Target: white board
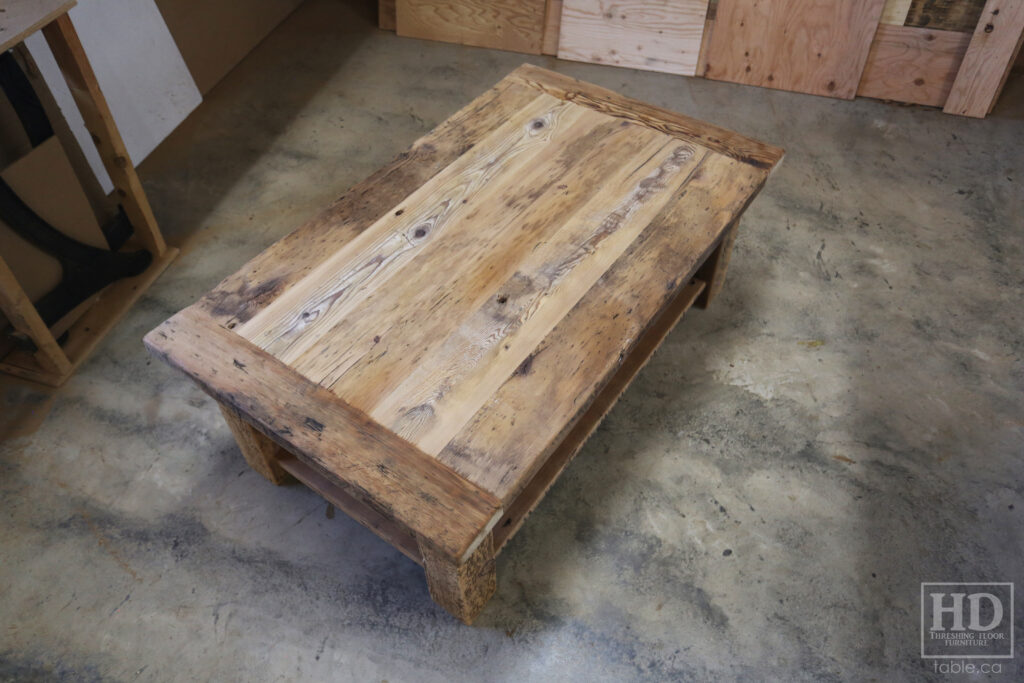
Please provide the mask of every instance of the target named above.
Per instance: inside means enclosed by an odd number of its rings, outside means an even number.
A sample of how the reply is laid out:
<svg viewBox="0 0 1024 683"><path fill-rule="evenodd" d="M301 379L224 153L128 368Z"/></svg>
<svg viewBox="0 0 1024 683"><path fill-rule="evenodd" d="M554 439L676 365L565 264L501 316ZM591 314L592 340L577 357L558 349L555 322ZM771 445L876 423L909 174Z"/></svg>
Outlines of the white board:
<svg viewBox="0 0 1024 683"><path fill-rule="evenodd" d="M199 104L202 98L160 13L153 0L81 0L69 13L107 101L133 163L137 165ZM36 33L25 42L104 190L109 193L113 188L61 74L41 33Z"/></svg>

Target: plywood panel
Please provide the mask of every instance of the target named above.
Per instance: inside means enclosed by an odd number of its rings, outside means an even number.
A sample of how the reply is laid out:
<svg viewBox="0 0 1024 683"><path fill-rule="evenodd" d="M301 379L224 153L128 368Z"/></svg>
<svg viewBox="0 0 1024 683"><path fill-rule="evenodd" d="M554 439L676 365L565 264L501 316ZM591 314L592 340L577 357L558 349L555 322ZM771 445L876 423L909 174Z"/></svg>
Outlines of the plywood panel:
<svg viewBox="0 0 1024 683"><path fill-rule="evenodd" d="M854 97L885 0L720 0L708 55L706 78L848 99Z"/></svg>
<svg viewBox="0 0 1024 683"><path fill-rule="evenodd" d="M988 0L944 108L944 112L975 117L985 117L995 103L1024 40L1024 3L1020 0Z"/></svg>
<svg viewBox="0 0 1024 683"><path fill-rule="evenodd" d="M911 0L905 20L907 26L932 28L930 29L964 32L970 33L974 31L980 17L986 0Z"/></svg>
<svg viewBox="0 0 1024 683"><path fill-rule="evenodd" d="M563 0L558 56L563 59L597 63L695 76L709 0Z"/></svg>
<svg viewBox="0 0 1024 683"><path fill-rule="evenodd" d="M54 19L72 8L75 4L75 0L5 0L0 8L0 52L5 52L16 45Z"/></svg>
<svg viewBox="0 0 1024 683"><path fill-rule="evenodd" d="M944 106L971 38L970 34L882 24L877 31L858 90L858 95L863 96L933 106Z"/></svg>
<svg viewBox="0 0 1024 683"><path fill-rule="evenodd" d="M562 0L547 0L542 49L543 54L548 55L556 56L558 52L562 5Z"/></svg>
<svg viewBox="0 0 1024 683"><path fill-rule="evenodd" d="M541 54L546 0L396 0L397 34L403 36L535 54Z"/></svg>

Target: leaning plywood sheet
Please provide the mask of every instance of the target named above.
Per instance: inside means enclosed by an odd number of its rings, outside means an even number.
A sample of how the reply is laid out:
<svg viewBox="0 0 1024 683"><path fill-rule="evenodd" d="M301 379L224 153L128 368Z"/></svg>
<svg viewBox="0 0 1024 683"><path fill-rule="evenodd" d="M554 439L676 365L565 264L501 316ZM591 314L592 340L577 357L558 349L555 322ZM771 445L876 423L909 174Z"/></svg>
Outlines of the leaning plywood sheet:
<svg viewBox="0 0 1024 683"><path fill-rule="evenodd" d="M881 16L884 0L720 0L708 54L706 78L848 99L854 98L875 31Z"/></svg>
<svg viewBox="0 0 1024 683"><path fill-rule="evenodd" d="M881 24L888 24L898 26L903 26L906 22L907 17L913 0L886 0L881 19Z"/></svg>
<svg viewBox="0 0 1024 683"><path fill-rule="evenodd" d="M695 76L709 0L563 0L558 56L562 59L598 63Z"/></svg>
<svg viewBox="0 0 1024 683"><path fill-rule="evenodd" d="M541 54L546 0L396 0L397 34L403 36L535 54Z"/></svg>
<svg viewBox="0 0 1024 683"><path fill-rule="evenodd" d="M984 117L990 112L1002 88L1024 40L1024 2L1020 0L988 0L944 108L944 112L975 117Z"/></svg>
<svg viewBox="0 0 1024 683"><path fill-rule="evenodd" d="M940 107L945 103L971 38L970 34L882 24L877 31L858 90L858 95L889 100Z"/></svg>

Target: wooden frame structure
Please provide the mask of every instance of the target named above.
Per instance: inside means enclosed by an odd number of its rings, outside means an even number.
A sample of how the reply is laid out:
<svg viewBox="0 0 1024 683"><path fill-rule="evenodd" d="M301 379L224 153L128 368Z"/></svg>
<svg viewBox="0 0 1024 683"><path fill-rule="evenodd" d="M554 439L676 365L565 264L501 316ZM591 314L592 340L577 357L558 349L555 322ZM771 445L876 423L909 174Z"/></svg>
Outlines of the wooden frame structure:
<svg viewBox="0 0 1024 683"><path fill-rule="evenodd" d="M433 599L468 624L496 589L494 559L685 311L709 303L721 289L740 217L783 155L777 148L537 67L523 65L305 225L261 254L196 303L150 332L144 340L151 353L183 372L216 400L247 462L275 485L298 479L424 567ZM345 384L316 374L331 350L353 359Z"/></svg>
<svg viewBox="0 0 1024 683"><path fill-rule="evenodd" d="M122 139L68 13L76 0L13 0L6 3L0 22L4 29L1 51L16 46L37 30L41 30L60 68L102 161L114 185L115 198L122 206L135 232L130 244L145 247L154 258L148 269L140 275L116 282L102 291L89 309L68 329L68 340L62 347L47 327L0 255L0 308L16 331L32 340L36 347L35 353L13 351L0 361L0 371L51 386L62 385L105 335L178 254L178 250L166 245Z"/></svg>

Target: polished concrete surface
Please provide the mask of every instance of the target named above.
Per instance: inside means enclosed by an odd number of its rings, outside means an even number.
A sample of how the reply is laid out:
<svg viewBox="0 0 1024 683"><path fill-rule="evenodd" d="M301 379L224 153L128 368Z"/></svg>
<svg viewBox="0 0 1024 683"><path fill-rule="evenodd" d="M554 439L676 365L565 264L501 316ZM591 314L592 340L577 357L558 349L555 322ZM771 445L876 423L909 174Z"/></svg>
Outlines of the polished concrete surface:
<svg viewBox="0 0 1024 683"><path fill-rule="evenodd" d="M182 255L64 388L54 393L6 382L0 391L10 438L0 444L0 679L161 680L910 680L934 678L932 664L919 658L919 584L923 581L1019 581L1024 553L1024 379L1022 329L1024 310L1024 89L1019 78L993 117L982 122L868 100L844 101L399 38L372 28L372 11L329 0L310 0L224 81L142 169L157 216ZM688 313L498 561L498 591L473 628L458 624L430 600L420 568L300 486L275 488L247 469L211 399L142 349L141 336L382 164L525 59L780 145L789 153L745 218L724 292L712 309ZM1020 657L1004 663L1004 681L1024 675Z"/></svg>

